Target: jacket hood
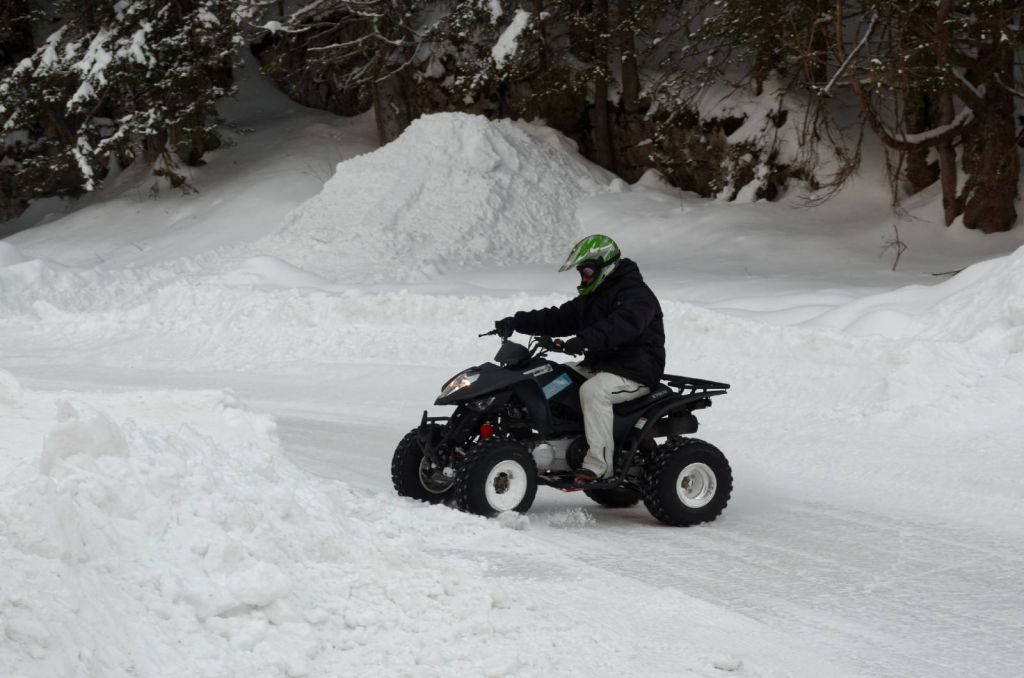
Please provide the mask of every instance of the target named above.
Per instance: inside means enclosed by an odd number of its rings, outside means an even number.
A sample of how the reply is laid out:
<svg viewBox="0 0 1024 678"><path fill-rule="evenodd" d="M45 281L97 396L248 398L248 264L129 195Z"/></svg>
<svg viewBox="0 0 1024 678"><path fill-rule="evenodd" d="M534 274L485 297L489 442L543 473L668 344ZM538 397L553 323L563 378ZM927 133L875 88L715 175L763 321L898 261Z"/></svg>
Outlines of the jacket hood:
<svg viewBox="0 0 1024 678"><path fill-rule="evenodd" d="M630 277L634 277L640 281L644 281L638 266L633 260L626 258L621 258L617 263L616 269L608 276L608 281L620 280Z"/></svg>

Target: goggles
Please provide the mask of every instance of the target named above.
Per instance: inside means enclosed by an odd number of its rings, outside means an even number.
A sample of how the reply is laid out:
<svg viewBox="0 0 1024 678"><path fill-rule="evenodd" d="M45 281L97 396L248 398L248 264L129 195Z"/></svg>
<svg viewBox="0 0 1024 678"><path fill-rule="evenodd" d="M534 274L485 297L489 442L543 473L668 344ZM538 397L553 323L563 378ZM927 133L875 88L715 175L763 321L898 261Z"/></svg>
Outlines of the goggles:
<svg viewBox="0 0 1024 678"><path fill-rule="evenodd" d="M582 286L586 286L592 283L604 265L603 261L597 259L584 261L577 265L576 270L580 273Z"/></svg>

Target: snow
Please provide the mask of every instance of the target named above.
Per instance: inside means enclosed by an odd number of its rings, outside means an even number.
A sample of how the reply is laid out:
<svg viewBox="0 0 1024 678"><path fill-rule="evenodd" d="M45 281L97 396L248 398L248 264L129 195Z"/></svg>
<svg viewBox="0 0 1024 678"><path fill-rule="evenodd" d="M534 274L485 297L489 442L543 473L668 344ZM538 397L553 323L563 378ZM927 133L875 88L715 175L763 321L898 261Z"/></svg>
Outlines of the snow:
<svg viewBox="0 0 1024 678"><path fill-rule="evenodd" d="M145 49L148 41L148 35L152 29L152 22L144 21L136 32L132 36L131 43L121 48L120 53L129 56L138 63L144 65L151 65L153 58L147 56Z"/></svg>
<svg viewBox="0 0 1024 678"><path fill-rule="evenodd" d="M60 43L66 30L64 25L47 38L44 47L40 48L41 53L39 59L39 65L35 73L37 75L44 75L53 65L58 60L57 47ZM31 60L27 59L21 61L15 73L31 67Z"/></svg>
<svg viewBox="0 0 1024 678"><path fill-rule="evenodd" d="M25 261L27 259L13 246L6 242L0 241L0 267L5 267Z"/></svg>
<svg viewBox="0 0 1024 678"><path fill-rule="evenodd" d="M631 187L583 161L565 138L543 127L450 114L423 117L393 143L376 150L369 118L345 121L299 108L250 77L241 93L246 106L224 110L231 125L255 128L195 172L199 195L148 197L149 178L128 171L80 204L38 204L18 225L36 225L0 242L0 558L0 674L21 676L430 675L870 676L1015 675L1024 646L1024 587L1018 575L1024 522L1024 424L1018 416L1024 372L1024 235L1017 231L991 236L943 225L937 188L909 199L898 231L909 246L895 272L883 246L894 230L883 178L867 173L825 206L808 209L795 196L778 203L716 203L669 187L653 172ZM642 507L608 511L579 496L541 490L531 514L484 519L394 497L389 474L390 454L453 372L489 359L497 343L475 336L512 311L557 304L573 293L574 280L555 271L567 248L586 231L611 233L663 300L670 371L732 382L733 390L700 416L700 435L726 451L737 479L732 501L719 521L683 531L659 527Z"/></svg>
<svg viewBox="0 0 1024 678"><path fill-rule="evenodd" d="M949 124L939 126L925 132L913 134L900 134L894 136L899 142L910 144L921 144L939 137L943 134L953 129L964 126L970 122L974 116L973 110L969 108L965 107L960 110Z"/></svg>
<svg viewBox="0 0 1024 678"><path fill-rule="evenodd" d="M91 42L82 59L73 67L81 73L84 82L92 81L101 84L106 84L105 70L114 58L107 49L106 44L110 38L110 33L105 29L101 28ZM75 103L74 98L69 104Z"/></svg>
<svg viewBox="0 0 1024 678"><path fill-rule="evenodd" d="M582 234L575 214L578 199L608 190L612 175L583 166L578 157L564 153L564 143L533 132L534 127L505 121L490 123L478 116L446 112L417 119L396 141L381 149L341 165L320 194L297 208L284 220L284 227L254 245L260 252L268 252L326 278L359 281L411 281L453 267L556 261L564 257L564 243Z"/></svg>
<svg viewBox="0 0 1024 678"><path fill-rule="evenodd" d="M623 675L637 653L655 653L665 638L630 638L627 620L615 617L614 602L592 601L590 610L609 619L602 630L567 634L576 621L571 601L586 599L589 588L563 574L556 593L545 583L491 572L482 563L458 554L493 539L494 524L440 507L428 507L307 475L283 457L274 423L225 391L165 391L64 395L28 391L0 405L0 426L18 433L3 446L7 483L0 492L6 577L0 586L6 642L0 650L0 665L24 675L160 676L165 675L320 675L340 669L361 676L381 670L383 660L391 675ZM501 537L500 558L532 557L539 548L510 533ZM682 662L695 675L712 675L716 660L697 652ZM599 641L603 651L582 670L577 658ZM529 518L514 513L495 522L519 531ZM699 601L675 600L701 611ZM713 639L719 632L713 628L699 633ZM0 385L14 380L0 371ZM664 610L652 612L669 622Z"/></svg>
<svg viewBox="0 0 1024 678"><path fill-rule="evenodd" d="M521 9L517 9L513 19L500 36L491 50L491 54L499 70L503 69L507 60L517 52L520 35L530 21L531 13ZM492 10L492 16L497 19Z"/></svg>
<svg viewBox="0 0 1024 678"><path fill-rule="evenodd" d="M502 16L504 11L499 0L488 0L488 7L491 17L492 23L496 23L498 19Z"/></svg>

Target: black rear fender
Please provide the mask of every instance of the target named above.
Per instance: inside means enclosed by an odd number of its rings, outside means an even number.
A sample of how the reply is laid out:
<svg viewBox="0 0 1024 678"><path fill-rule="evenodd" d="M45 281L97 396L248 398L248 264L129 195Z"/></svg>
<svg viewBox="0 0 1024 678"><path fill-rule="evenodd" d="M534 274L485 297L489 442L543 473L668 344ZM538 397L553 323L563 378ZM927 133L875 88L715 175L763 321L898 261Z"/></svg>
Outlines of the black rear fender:
<svg viewBox="0 0 1024 678"><path fill-rule="evenodd" d="M684 395L672 394L640 412L624 417L617 417L614 424L616 441L620 441L620 448L626 456L625 462L627 469L641 443L645 440L672 435L680 435L696 432L698 427L698 421L692 413L692 409L710 406L710 400L702 394Z"/></svg>
<svg viewBox="0 0 1024 678"><path fill-rule="evenodd" d="M685 397L674 394L670 394L654 402L645 409L631 412L625 415L616 415L614 422L614 432L616 440L623 440L634 431L642 432L653 426L656 421L670 414L684 411L690 412L689 403Z"/></svg>

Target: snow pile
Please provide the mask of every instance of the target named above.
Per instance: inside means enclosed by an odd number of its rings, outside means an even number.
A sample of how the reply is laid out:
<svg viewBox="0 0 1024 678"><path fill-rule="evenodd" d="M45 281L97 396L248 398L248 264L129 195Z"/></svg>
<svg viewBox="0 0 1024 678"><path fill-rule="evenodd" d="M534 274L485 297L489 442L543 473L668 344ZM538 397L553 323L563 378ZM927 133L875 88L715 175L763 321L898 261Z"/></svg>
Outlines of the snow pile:
<svg viewBox="0 0 1024 678"><path fill-rule="evenodd" d="M976 339L988 342L994 348L1015 353L1024 350L1024 246L1008 256L981 262L967 268L941 284L930 286L914 285L852 301L822 314L808 323L813 326L837 329L856 335L880 335L895 339L914 338L938 341L967 342Z"/></svg>
<svg viewBox="0 0 1024 678"><path fill-rule="evenodd" d="M6 242L0 241L0 268L10 266L27 260L19 251L16 247Z"/></svg>
<svg viewBox="0 0 1024 678"><path fill-rule="evenodd" d="M576 204L582 197L608 190L613 178L567 150L565 140L551 140L550 129L463 114L449 113L426 116L414 122L397 140L372 153L341 163L320 194L291 212L282 229L254 245L260 253L273 255L326 278L359 281L412 280L456 266L504 265L558 261L582 231L576 215Z"/></svg>
<svg viewBox="0 0 1024 678"><path fill-rule="evenodd" d="M389 675L547 675L550 670L572 676L579 654L600 641L603 655L587 665L599 675L620 675L630 664L625 642L576 627L570 614L557 607L537 609L533 601L544 596L537 586L486 575L485 566L444 552L481 539L508 542L517 538L490 521L309 477L282 458L273 423L225 392L166 392L51 398L29 391L18 408L0 401L0 469L7 480L0 490L0 552L6 573L0 581L0 665L7 676L226 676L375 675L386 665ZM565 595L582 599L584 587L567 582ZM56 424L46 415L56 404ZM1 385L13 381L2 371Z"/></svg>
<svg viewBox="0 0 1024 678"><path fill-rule="evenodd" d="M266 256L259 256L246 259L236 268L220 277L219 281L229 285L250 286L258 289L301 288L330 289L331 285L328 281L308 273L276 257Z"/></svg>
<svg viewBox="0 0 1024 678"><path fill-rule="evenodd" d="M1002 338L1008 340L1004 348L1015 353L1024 350L1024 246L1010 255L970 266L936 289L947 295L935 308L923 337L959 341L984 337Z"/></svg>
<svg viewBox="0 0 1024 678"><path fill-rule="evenodd" d="M0 323L17 321L17 316L60 321L62 326L72 329L82 323L93 324L97 318L88 318L84 315L132 308L153 292L180 278L184 268L149 267L136 269L109 270L98 268L72 268L42 259L28 259L0 268Z"/></svg>
<svg viewBox="0 0 1024 678"><path fill-rule="evenodd" d="M21 399L21 386L18 380L11 374L4 370L0 369L0 405L14 405Z"/></svg>

